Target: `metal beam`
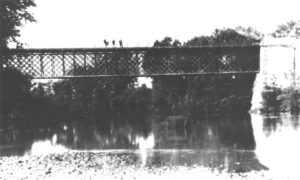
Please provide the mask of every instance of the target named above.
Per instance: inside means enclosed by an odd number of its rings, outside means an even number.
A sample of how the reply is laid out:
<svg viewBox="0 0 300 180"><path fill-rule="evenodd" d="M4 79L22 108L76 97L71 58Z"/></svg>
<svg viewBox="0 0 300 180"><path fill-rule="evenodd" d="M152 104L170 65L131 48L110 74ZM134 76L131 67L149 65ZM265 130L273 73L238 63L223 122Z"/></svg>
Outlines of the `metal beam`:
<svg viewBox="0 0 300 180"><path fill-rule="evenodd" d="M84 48L50 49L12 49L6 52L5 56L8 67L18 68L21 72L39 72L34 74L30 74L33 78L40 79L74 78L91 77L112 77L123 76L138 77L161 76L194 75L220 74L255 73L259 72L259 65L260 47L256 45L252 46L219 46L189 47L174 47L152 48L148 47L128 48ZM39 59L39 63L34 63L34 59ZM19 66L22 64L30 64L30 66ZM15 57L19 57L22 61L17 61ZM51 62L49 67L46 62Z"/></svg>

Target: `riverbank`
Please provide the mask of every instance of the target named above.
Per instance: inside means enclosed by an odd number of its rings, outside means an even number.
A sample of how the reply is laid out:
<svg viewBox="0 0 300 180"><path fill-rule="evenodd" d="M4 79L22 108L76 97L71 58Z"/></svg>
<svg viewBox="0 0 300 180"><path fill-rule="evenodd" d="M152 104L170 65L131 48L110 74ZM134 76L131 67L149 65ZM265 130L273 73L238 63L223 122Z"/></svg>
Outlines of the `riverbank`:
<svg viewBox="0 0 300 180"><path fill-rule="evenodd" d="M75 152L69 152L62 154L55 154L36 156L30 155L26 155L22 157L17 156L5 157L0 157L0 180L9 179L163 179L167 178L176 179L182 179L186 177L190 179L238 179L288 179L288 177L274 177L274 174L266 170L246 172L247 173L234 173L223 170L221 171L208 168L201 166L168 166L164 165L158 166L142 166L134 156L108 153Z"/></svg>

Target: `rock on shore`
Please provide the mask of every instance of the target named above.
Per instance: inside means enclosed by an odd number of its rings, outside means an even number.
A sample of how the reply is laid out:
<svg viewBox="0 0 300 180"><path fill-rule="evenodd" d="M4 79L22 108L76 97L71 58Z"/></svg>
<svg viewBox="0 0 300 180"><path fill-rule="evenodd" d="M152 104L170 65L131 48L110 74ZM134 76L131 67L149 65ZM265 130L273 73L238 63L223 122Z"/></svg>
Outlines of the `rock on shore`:
<svg viewBox="0 0 300 180"><path fill-rule="evenodd" d="M30 155L26 155L22 157L15 156L7 157L0 157L0 180L7 179L164 179L168 178L173 179L183 179L188 177L190 179L243 179L282 179L283 177L274 178L268 171L256 171L240 174L234 173L222 172L199 166L143 166L137 161L136 156L107 153L75 152L70 152L62 154L53 154L37 156Z"/></svg>

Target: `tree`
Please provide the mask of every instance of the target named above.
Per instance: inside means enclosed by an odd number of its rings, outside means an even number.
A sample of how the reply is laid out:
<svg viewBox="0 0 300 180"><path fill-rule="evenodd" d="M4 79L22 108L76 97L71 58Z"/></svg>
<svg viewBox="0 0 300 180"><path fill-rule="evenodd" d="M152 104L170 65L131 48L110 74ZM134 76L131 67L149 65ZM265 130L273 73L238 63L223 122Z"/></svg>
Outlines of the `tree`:
<svg viewBox="0 0 300 180"><path fill-rule="evenodd" d="M254 39L258 39L258 40L263 38L264 36L264 34L263 34L255 29L256 28L251 27L247 27L247 28L241 26L237 26L235 29L235 31L242 35L250 37Z"/></svg>
<svg viewBox="0 0 300 180"><path fill-rule="evenodd" d="M205 36L195 37L192 39L186 42L183 46L214 46L237 45L235 46L244 45L251 45L256 44L260 42L260 38L253 37L247 33L241 33L236 30L228 28L226 29L216 29L214 33L210 36ZM251 29L247 30L246 28L239 27L239 29L243 29L243 31L251 31Z"/></svg>
<svg viewBox="0 0 300 180"><path fill-rule="evenodd" d="M2 55L4 50L7 49L9 43L14 42L12 43L16 43L17 47L21 47L22 43L18 42L16 38L21 35L20 34L20 29L19 29L23 24L23 23L27 21L30 22L35 22L35 20L28 10L29 6L30 7L36 6L33 0L0 0L0 40L1 38L0 47L0 81L0 87L3 87L2 82L5 80L1 78L5 75L3 75L3 57ZM0 99L1 103L6 104L2 102L2 88L0 88ZM0 109L2 109L2 106L0 106Z"/></svg>
<svg viewBox="0 0 300 180"><path fill-rule="evenodd" d="M272 34L273 37L278 38L287 37L291 37L300 38L300 20L298 21L290 21L285 24L279 25L277 29Z"/></svg>
<svg viewBox="0 0 300 180"><path fill-rule="evenodd" d="M33 0L2 0L0 1L1 9L1 41L1 48L5 48L9 45L8 44L12 42L17 44L17 47L22 46L22 43L18 42L16 38L20 36L20 27L22 27L25 21L26 22L35 22L34 18L29 11L28 8L33 7L37 6L36 5Z"/></svg>
<svg viewBox="0 0 300 180"><path fill-rule="evenodd" d="M26 103L29 97L29 90L31 85L29 77L25 76L19 71L15 69L6 68L3 73L2 75L3 79L2 85L2 93L6 96L1 96L4 97L0 100L2 101L4 105L2 109L3 116L4 115L8 115L8 114L16 109L16 106Z"/></svg>
<svg viewBox="0 0 300 180"><path fill-rule="evenodd" d="M162 40L160 41L156 40L154 43L153 47L176 47L181 46L181 42L180 41L176 39L174 40L170 37L166 36L168 37L166 37Z"/></svg>
<svg viewBox="0 0 300 180"><path fill-rule="evenodd" d="M7 119L13 119L15 115L24 114L24 109L29 106L25 105L31 97L29 93L31 84L30 81L30 77L21 73L20 71L10 68L3 68L3 53L7 50L9 43L15 43L18 48L22 46L22 43L18 42L17 37L21 36L20 35L20 27L26 22L35 22L35 20L28 10L28 8L36 6L33 0L0 0L0 65L0 118L1 124L10 121Z"/></svg>
<svg viewBox="0 0 300 180"><path fill-rule="evenodd" d="M3 70L3 66L2 64L3 62L2 57L3 59L2 53L4 53L3 51L7 48L9 43L12 42L17 44L17 47L21 47L22 43L18 42L16 38L21 35L20 34L20 29L19 29L23 24L25 21L34 22L35 20L28 10L29 6L30 7L36 6L33 0L0 0L0 10L1 14L0 21L0 36L1 40L0 45L1 45L0 50L1 50L0 55L0 79L0 85L1 89L0 94L0 98L1 104L7 104L2 102L2 93L3 95L2 89L3 85L2 82L5 81L15 81L12 78L18 76L18 74L16 71L12 71L12 73L16 73L15 76L6 76L4 77L9 78L11 79L3 79L4 74ZM8 69L9 72L12 69ZM2 111L2 105L0 108Z"/></svg>
<svg viewBox="0 0 300 180"><path fill-rule="evenodd" d="M153 110L164 118L168 116L185 114L191 119L196 119L205 113L212 112L230 111L235 112L246 112L250 109L251 92L247 89L251 89L255 75L237 75L233 78L229 75L211 75L209 76L186 76L154 77L153 81L152 100ZM253 45L260 42L260 38L250 36L249 33L255 30L244 28L245 33L240 33L232 29L216 29L212 35L196 37L186 42L181 46L234 46ZM231 49L221 54L212 50L214 49L202 53L202 58L208 60L207 63L215 60L219 63L218 59L226 54L226 60L233 66L238 61L253 57L253 52L244 51L232 51ZM157 54L148 54L147 64L143 67L147 70L153 68L153 64L159 64L162 66L164 62L164 58L156 57ZM153 46L156 47L175 47L174 42L169 36L160 41L156 41ZM184 64L180 64L184 70L186 66L187 72L191 69L190 65L192 64L187 56L185 55ZM176 58L168 58L169 63L176 64ZM218 66L222 67L222 63Z"/></svg>

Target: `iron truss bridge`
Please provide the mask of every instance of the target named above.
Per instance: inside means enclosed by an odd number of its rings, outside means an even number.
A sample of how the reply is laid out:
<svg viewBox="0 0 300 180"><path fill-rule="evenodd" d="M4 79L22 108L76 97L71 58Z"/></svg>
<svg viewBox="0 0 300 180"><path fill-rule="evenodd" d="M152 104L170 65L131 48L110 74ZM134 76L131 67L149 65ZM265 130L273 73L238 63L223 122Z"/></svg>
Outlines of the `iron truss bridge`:
<svg viewBox="0 0 300 180"><path fill-rule="evenodd" d="M30 75L36 79L44 79L90 77L132 76L138 77L147 76L182 75L222 74L239 73L259 73L259 67L260 47L256 45L254 46L234 46L212 47L188 47L166 48L92 48L60 49L11 49L4 53L4 60L3 67L6 68L10 67L19 69L21 71Z"/></svg>

